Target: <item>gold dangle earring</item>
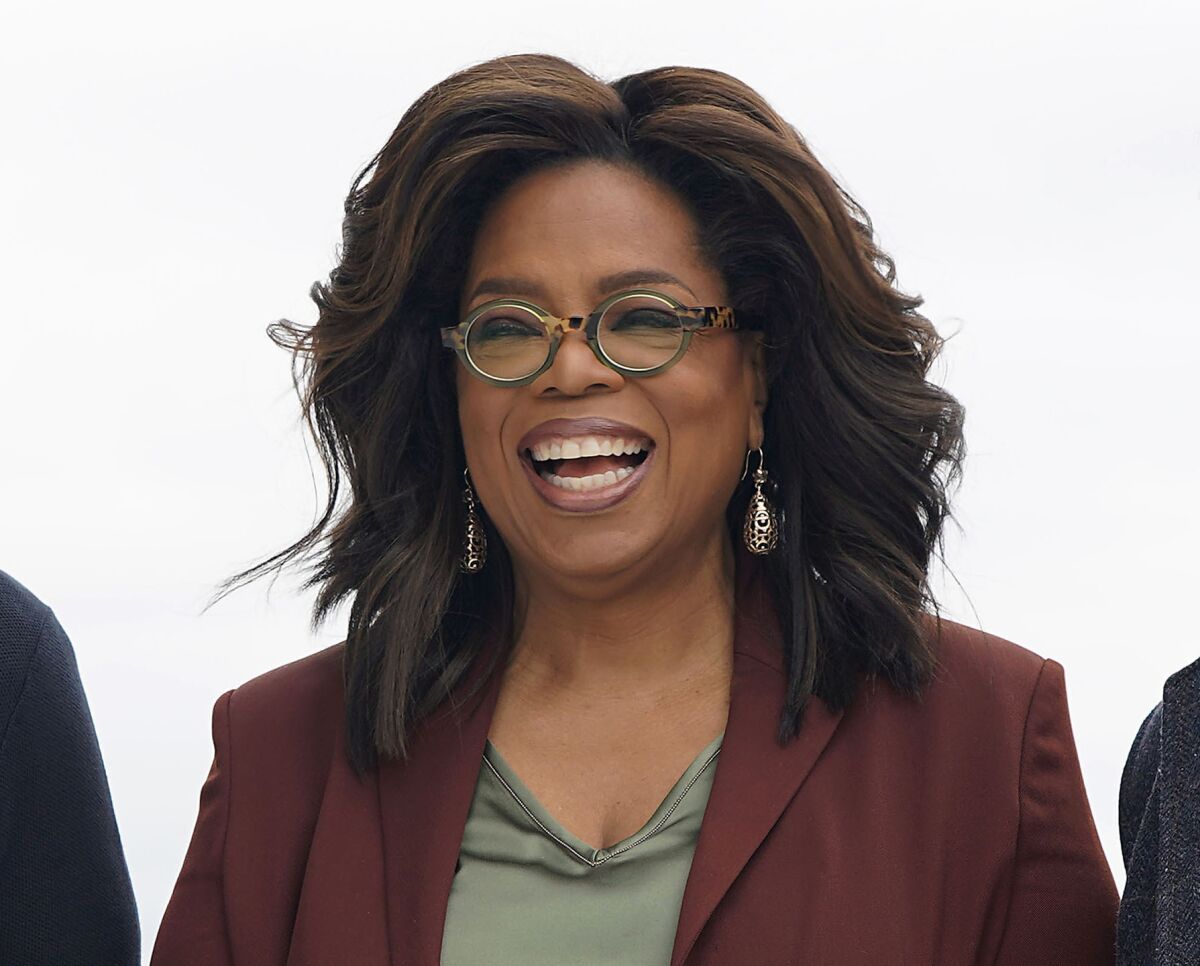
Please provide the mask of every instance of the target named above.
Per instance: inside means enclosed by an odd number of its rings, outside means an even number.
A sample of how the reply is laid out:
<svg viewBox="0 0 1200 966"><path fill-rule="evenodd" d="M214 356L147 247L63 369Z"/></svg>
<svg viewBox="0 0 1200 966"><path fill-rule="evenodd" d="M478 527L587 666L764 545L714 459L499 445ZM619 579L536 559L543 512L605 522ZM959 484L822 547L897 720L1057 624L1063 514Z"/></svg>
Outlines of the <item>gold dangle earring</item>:
<svg viewBox="0 0 1200 966"><path fill-rule="evenodd" d="M759 555L768 554L777 548L779 537L779 530L775 508L769 501L763 491L763 484L767 482L768 476L765 470L763 453L761 447L757 449L759 458L758 465L754 472L754 492L749 502L743 528L743 539L746 547L751 553ZM751 450L747 452L746 461L742 478L744 480L748 471Z"/></svg>
<svg viewBox="0 0 1200 966"><path fill-rule="evenodd" d="M487 551L486 534L476 510L476 500L469 479L468 470L464 469L465 488L463 494L463 499L466 505L466 522L463 554L459 562L460 570L465 573L477 573L481 571L486 561Z"/></svg>

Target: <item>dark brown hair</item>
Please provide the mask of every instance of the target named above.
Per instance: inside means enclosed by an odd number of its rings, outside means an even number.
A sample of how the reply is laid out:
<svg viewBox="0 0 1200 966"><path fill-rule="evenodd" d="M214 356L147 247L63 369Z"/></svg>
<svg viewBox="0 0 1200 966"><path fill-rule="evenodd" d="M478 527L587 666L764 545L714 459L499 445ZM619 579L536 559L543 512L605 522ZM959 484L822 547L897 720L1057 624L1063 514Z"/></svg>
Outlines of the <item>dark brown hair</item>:
<svg viewBox="0 0 1200 966"><path fill-rule="evenodd" d="M300 558L311 562L305 587L318 587L314 628L343 600L351 599L344 663L348 755L360 772L384 757L405 757L413 725L445 699L479 652L485 625L511 645L512 573L502 541L485 518L491 557L480 575L461 575L463 450L458 430L451 355L438 344L437 327L453 324L475 230L486 207L520 176L545 166L589 159L631 167L674 189L698 220L704 252L726 281L733 305L765 318L769 387L764 446L782 514L782 545L764 561L784 628L788 687L779 722L779 742L792 738L814 693L834 708L848 704L862 675L877 675L914 694L932 673L937 642L928 634L928 567L949 513L948 488L961 474L963 410L954 397L925 378L944 341L917 310L923 301L896 289L893 263L876 245L868 216L817 161L801 136L749 86L718 70L665 66L606 83L560 57L532 54L501 57L465 69L432 86L406 112L386 144L355 179L346 202L339 265L310 291L319 313L311 328L280 320L268 329L275 342L291 350L306 422L316 441L330 488L323 513L307 534L288 548L223 583L222 592ZM749 480L736 491L727 515L734 540L750 493ZM495 670L504 649L491 649L488 671Z"/></svg>

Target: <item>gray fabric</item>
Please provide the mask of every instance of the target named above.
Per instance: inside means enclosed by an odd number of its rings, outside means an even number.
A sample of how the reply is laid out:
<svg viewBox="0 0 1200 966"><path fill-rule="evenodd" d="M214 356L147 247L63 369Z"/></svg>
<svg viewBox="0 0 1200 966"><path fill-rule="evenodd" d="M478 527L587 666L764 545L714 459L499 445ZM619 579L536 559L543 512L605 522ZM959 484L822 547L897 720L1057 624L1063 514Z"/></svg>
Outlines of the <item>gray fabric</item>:
<svg viewBox="0 0 1200 966"><path fill-rule="evenodd" d="M1120 831L1127 878L1117 925L1118 966L1195 966L1200 963L1200 660L1167 679L1162 703L1146 718L1134 742L1122 778L1120 794Z"/></svg>

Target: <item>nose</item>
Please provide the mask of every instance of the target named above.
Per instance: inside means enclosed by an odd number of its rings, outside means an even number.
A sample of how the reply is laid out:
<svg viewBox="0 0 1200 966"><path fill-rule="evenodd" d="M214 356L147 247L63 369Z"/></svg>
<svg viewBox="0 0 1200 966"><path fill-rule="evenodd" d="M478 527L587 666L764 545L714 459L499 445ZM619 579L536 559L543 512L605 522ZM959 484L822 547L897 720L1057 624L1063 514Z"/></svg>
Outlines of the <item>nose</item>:
<svg viewBox="0 0 1200 966"><path fill-rule="evenodd" d="M617 391L624 385L624 376L602 363L588 344L583 330L564 332L551 366L530 386L538 395L557 395L576 396L594 392Z"/></svg>

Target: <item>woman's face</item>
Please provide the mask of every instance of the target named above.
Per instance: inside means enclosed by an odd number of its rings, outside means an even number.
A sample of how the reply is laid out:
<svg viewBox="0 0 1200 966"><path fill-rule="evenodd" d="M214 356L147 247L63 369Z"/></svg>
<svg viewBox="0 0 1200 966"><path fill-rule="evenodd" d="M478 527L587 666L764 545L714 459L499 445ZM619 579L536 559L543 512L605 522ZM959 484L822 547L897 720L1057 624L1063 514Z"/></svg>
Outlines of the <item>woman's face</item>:
<svg viewBox="0 0 1200 966"><path fill-rule="evenodd" d="M470 474L479 501L503 538L519 573L553 572L561 577L602 578L630 570L646 574L685 561L694 566L723 539L725 509L741 475L747 450L761 444L765 390L757 338L713 329L696 332L684 356L669 369L646 378L626 377L600 363L587 345L582 331L566 332L552 366L529 385L513 388L489 385L456 362L460 425ZM696 243L697 227L683 203L671 191L629 170L595 162L532 173L512 186L488 209L479 227L459 304L460 318L476 306L499 297L521 297L558 316L588 315L604 297L631 286L658 289L688 306L729 305L723 277L701 259Z"/></svg>

